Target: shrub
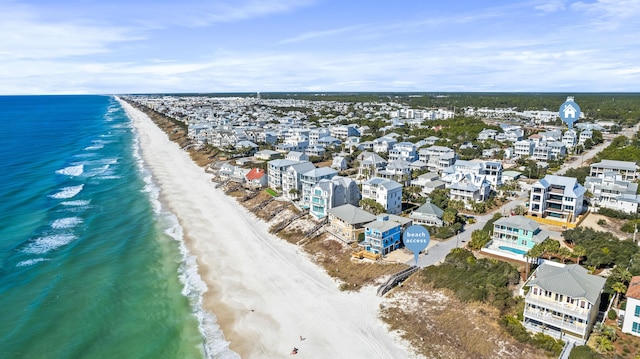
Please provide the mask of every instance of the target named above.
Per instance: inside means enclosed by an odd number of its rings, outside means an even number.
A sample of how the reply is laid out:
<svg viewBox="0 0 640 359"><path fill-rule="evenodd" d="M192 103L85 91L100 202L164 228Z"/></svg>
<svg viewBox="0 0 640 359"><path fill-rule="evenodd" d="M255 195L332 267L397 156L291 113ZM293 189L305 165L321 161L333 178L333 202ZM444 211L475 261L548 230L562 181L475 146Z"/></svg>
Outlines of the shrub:
<svg viewBox="0 0 640 359"><path fill-rule="evenodd" d="M590 348L589 346L583 345L581 346L577 346L573 348L569 356L569 359L596 359L601 358L601 356Z"/></svg>
<svg viewBox="0 0 640 359"><path fill-rule="evenodd" d="M617 318L617 314L616 314L615 310L611 309L608 312L607 317L608 315L608 319L613 320L615 320Z"/></svg>
<svg viewBox="0 0 640 359"><path fill-rule="evenodd" d="M605 221L607 220L601 219L597 221L597 224L601 226L606 225L607 222Z"/></svg>

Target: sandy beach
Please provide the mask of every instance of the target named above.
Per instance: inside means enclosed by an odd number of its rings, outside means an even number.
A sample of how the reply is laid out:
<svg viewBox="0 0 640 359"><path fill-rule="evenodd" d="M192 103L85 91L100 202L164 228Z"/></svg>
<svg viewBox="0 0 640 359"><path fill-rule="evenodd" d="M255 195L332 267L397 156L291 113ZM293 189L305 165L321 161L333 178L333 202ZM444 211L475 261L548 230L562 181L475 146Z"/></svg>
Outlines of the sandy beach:
<svg viewBox="0 0 640 359"><path fill-rule="evenodd" d="M183 229L186 246L191 255L196 255L200 275L208 287L202 307L214 314L232 350L244 358L288 358L293 347L300 348L296 358L411 358L405 344L387 330L383 322L377 318L381 299L375 296L375 288L366 288L360 293L340 292L337 283L307 257L298 247L276 237L268 232L268 225L254 216L247 210L214 186L209 174L192 162L188 154L171 141L144 113L121 101L139 133L142 156L160 188L160 199L177 217Z"/></svg>

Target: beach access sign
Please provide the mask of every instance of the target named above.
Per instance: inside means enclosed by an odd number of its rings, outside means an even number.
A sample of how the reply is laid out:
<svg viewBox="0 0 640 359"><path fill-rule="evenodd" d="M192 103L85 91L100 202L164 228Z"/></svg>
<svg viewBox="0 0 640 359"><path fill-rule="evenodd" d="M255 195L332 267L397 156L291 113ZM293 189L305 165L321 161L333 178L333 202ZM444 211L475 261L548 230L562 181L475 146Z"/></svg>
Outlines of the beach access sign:
<svg viewBox="0 0 640 359"><path fill-rule="evenodd" d="M578 120L581 112L580 108L577 103L574 102L574 97L568 96L566 101L560 106L559 112L559 116L563 122L567 124L569 129L573 128L573 123Z"/></svg>
<svg viewBox="0 0 640 359"><path fill-rule="evenodd" d="M430 235L426 228L420 225L412 225L405 230L403 234L403 241L405 246L414 253L415 264L417 267L419 253L427 247L430 241Z"/></svg>

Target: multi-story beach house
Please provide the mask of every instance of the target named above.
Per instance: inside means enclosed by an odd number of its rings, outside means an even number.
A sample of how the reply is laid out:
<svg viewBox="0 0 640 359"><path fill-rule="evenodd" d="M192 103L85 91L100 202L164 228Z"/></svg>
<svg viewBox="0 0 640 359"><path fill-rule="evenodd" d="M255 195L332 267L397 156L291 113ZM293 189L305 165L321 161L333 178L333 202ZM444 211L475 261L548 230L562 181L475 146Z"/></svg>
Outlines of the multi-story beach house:
<svg viewBox="0 0 640 359"><path fill-rule="evenodd" d="M621 179L627 181L634 181L639 178L640 173L639 170L640 167L633 162L626 161L608 160L603 160L598 163L591 164L590 169L590 176L595 177L603 177L606 172L614 172L620 175Z"/></svg>
<svg viewBox="0 0 640 359"><path fill-rule="evenodd" d="M398 141L393 137L392 136L386 137L388 136L384 136L373 140L373 151L377 153L388 153Z"/></svg>
<svg viewBox="0 0 640 359"><path fill-rule="evenodd" d="M310 162L304 161L306 162L299 162L295 164L288 166L284 173L282 177L282 193L284 197L293 200L299 200L302 196L302 185L301 180L302 174L306 172L312 171L317 168Z"/></svg>
<svg viewBox="0 0 640 359"><path fill-rule="evenodd" d="M444 212L441 208L427 201L427 202L412 212L409 217L412 220L413 224L418 224L427 226L440 227L444 224L442 217Z"/></svg>
<svg viewBox="0 0 640 359"><path fill-rule="evenodd" d="M640 276L635 276L631 278L625 297L627 301L624 316L622 328L622 332L634 335L640 337Z"/></svg>
<svg viewBox="0 0 640 359"><path fill-rule="evenodd" d="M479 175L471 173L465 174L461 174L459 173L447 178L449 182L446 186L450 191L450 199L455 200L462 201L466 203L473 202L482 202L488 199L491 191L491 185L484 175Z"/></svg>
<svg viewBox="0 0 640 359"><path fill-rule="evenodd" d="M421 188L421 192L425 194L430 194L433 190L438 189L445 189L446 183L440 180L440 176L436 173L432 172L428 172L418 176L416 179L412 179L410 185L412 186L416 186Z"/></svg>
<svg viewBox="0 0 640 359"><path fill-rule="evenodd" d="M374 177L362 183L362 199L366 198L375 200L378 203L382 205L386 213L391 214L398 214L401 212L402 204L402 185L399 183L392 180L378 177Z"/></svg>
<svg viewBox="0 0 640 359"><path fill-rule="evenodd" d="M411 164L405 160L400 159L398 160L394 160L389 162L384 169L377 172L377 176L379 177L391 179L404 185L408 185L411 180L411 173L412 171Z"/></svg>
<svg viewBox="0 0 640 359"><path fill-rule="evenodd" d="M259 189L267 186L268 182L268 178L267 174L263 169L257 168L252 168L245 176L245 186L249 188L255 189Z"/></svg>
<svg viewBox="0 0 640 359"><path fill-rule="evenodd" d="M447 147L434 145L427 148L423 148L418 150L418 154L419 160L426 163L429 171L434 172L440 172L447 168L451 167L455 163L458 158L453 149Z"/></svg>
<svg viewBox="0 0 640 359"><path fill-rule="evenodd" d="M576 131L572 129L566 131L565 132L562 137L562 143L564 143L567 148L572 148L576 146L578 137Z"/></svg>
<svg viewBox="0 0 640 359"><path fill-rule="evenodd" d="M337 175L337 171L335 169L328 167L322 167L318 168L314 168L308 171L301 173L299 177L299 183L300 197L299 195L300 205L305 208L310 206L312 190L315 185L322 179L330 179Z"/></svg>
<svg viewBox="0 0 640 359"><path fill-rule="evenodd" d="M637 195L638 183L633 182L626 180L622 180L622 175L612 171L613 172L607 172L597 177L585 177L585 187L594 195L590 200L595 211L601 207L608 208L633 214L638 212L638 205L640 202L640 196Z"/></svg>
<svg viewBox="0 0 640 359"><path fill-rule="evenodd" d="M362 178L367 179L372 177L376 175L378 171L382 170L387 166L387 161L383 158L377 154L372 152L364 151L356 158L359 162L358 173L358 178Z"/></svg>
<svg viewBox="0 0 640 359"><path fill-rule="evenodd" d="M346 204L344 205L335 207L327 210L329 223L326 231L346 243L360 242L364 240L364 225L376 219L376 216L370 213L365 211L360 208L350 204Z"/></svg>
<svg viewBox="0 0 640 359"><path fill-rule="evenodd" d="M586 269L576 264L566 265L544 262L533 273L524 285L525 308L523 312L525 328L530 331L543 333L567 341L572 341L582 345L586 342L596 321L601 297L606 280L602 277L590 274Z"/></svg>
<svg viewBox="0 0 640 359"><path fill-rule="evenodd" d="M360 137L360 133L355 124L351 124L349 125L340 125L334 126L330 128L330 133L333 137L341 139L346 139L353 136L356 137Z"/></svg>
<svg viewBox="0 0 640 359"><path fill-rule="evenodd" d="M471 174L477 176L483 176L490 185L496 187L502 184L502 165L500 162L490 161L475 161L457 160L453 166L442 171L442 180L447 183L451 184L460 180L464 175Z"/></svg>
<svg viewBox="0 0 640 359"><path fill-rule="evenodd" d="M351 178L339 176L335 176L330 179L321 179L311 190L310 201L309 205L310 213L318 219L326 217L330 209L348 204L357 206L361 198L361 194L358 186Z"/></svg>
<svg viewBox="0 0 640 359"><path fill-rule="evenodd" d="M375 254L385 255L402 246L402 240L401 236L404 230L412 223L411 219L390 214L383 214L376 217L374 221L365 224L364 241L359 244L364 249L369 252Z"/></svg>
<svg viewBox="0 0 640 359"><path fill-rule="evenodd" d="M520 259L524 259L524 255L536 244L541 243L549 237L549 233L540 229L540 225L534 220L521 216L510 216L508 217L503 217L494 222L492 238L486 247L506 254L510 257L516 256Z"/></svg>
<svg viewBox="0 0 640 359"><path fill-rule="evenodd" d="M533 217L546 218L564 222L573 222L577 220L578 216L586 210L583 204L586 189L577 182L576 178L553 175L546 175L545 177L533 184L530 194L529 209L528 214Z"/></svg>
<svg viewBox="0 0 640 359"><path fill-rule="evenodd" d="M514 155L523 157L527 156L531 156L535 147L535 143L531 141L527 140L522 140L514 143Z"/></svg>
<svg viewBox="0 0 640 359"><path fill-rule="evenodd" d="M389 152L389 161L391 162L395 160L404 160L410 162L412 162L418 159L418 155L415 144L408 142L397 142Z"/></svg>

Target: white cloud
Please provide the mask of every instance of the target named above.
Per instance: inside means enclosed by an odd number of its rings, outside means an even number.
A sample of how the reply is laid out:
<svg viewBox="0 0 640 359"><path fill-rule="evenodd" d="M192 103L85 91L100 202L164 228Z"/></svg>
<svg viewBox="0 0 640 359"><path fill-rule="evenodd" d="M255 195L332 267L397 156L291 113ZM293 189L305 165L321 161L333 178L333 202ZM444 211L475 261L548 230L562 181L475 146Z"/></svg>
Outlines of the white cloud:
<svg viewBox="0 0 640 359"><path fill-rule="evenodd" d="M563 10L565 9L565 6L564 1L560 0L555 0L553 1L549 1L545 3L538 5L534 6L534 9L545 13L551 13Z"/></svg>

